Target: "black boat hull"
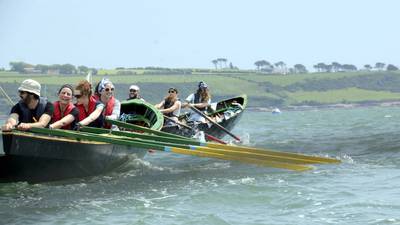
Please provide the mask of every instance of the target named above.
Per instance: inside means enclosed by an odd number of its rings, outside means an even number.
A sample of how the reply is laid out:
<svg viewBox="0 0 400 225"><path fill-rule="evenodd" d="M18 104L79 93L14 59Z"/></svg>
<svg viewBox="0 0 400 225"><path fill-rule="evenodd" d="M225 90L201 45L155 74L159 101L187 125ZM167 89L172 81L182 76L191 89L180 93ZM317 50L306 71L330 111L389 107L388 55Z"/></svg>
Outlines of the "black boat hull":
<svg viewBox="0 0 400 225"><path fill-rule="evenodd" d="M25 181L34 183L61 180L65 179L86 177L97 175L115 170L134 158L143 158L148 150L144 149L139 149L99 142L74 140L52 136L40 135L24 132L3 132L3 143L5 155L0 157L0 182L6 182Z"/></svg>

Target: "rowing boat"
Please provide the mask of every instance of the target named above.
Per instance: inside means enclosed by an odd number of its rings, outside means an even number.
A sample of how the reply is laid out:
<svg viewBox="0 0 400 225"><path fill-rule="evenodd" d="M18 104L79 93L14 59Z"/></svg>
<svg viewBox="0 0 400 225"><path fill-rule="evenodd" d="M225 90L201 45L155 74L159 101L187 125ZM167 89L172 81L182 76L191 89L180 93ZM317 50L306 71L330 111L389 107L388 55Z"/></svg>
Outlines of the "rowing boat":
<svg viewBox="0 0 400 225"><path fill-rule="evenodd" d="M223 100L213 104L209 108L206 113L207 116L211 118L217 123L226 129L226 130L231 131L239 121L242 116L245 109L247 105L247 97L248 96L244 95L239 96ZM188 137L194 136L196 130L200 130L209 135L219 138L223 138L227 133L214 124L210 123L206 123L194 124L189 121L189 114L185 113L179 117L179 123L181 124L188 125L190 128L186 126L182 126L178 124L165 126L162 129L162 131ZM194 111L189 113L195 113Z"/></svg>
<svg viewBox="0 0 400 225"><path fill-rule="evenodd" d="M42 182L66 179L92 176L109 172L121 167L126 163L134 159L144 157L148 149L132 146L119 145L98 141L93 141L81 140L78 138L68 138L51 135L53 130L48 130L49 134L40 134L29 132L15 131L2 133L3 143L3 147L5 155L0 157L0 182L26 181L32 183ZM163 123L163 117L161 113L150 104L140 100L129 100L121 103L121 115L120 119L125 122L142 126L155 130L160 130ZM70 133L74 131L64 131L65 134Z"/></svg>

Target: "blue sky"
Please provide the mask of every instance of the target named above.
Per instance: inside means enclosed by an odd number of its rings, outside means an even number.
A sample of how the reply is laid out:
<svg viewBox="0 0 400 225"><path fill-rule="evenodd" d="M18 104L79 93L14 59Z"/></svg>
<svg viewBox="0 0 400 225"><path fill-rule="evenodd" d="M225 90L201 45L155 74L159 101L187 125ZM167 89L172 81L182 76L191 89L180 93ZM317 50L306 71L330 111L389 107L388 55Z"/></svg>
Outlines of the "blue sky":
<svg viewBox="0 0 400 225"><path fill-rule="evenodd" d="M399 27L400 15L400 1L390 0L305 0L301 1L289 0L251 0L245 1L229 0L203 0L199 1L171 0L124 1L120 0L107 1L95 0L0 0L0 67L8 68L9 61L23 61L35 64L62 64L67 63L102 68L156 66L183 68L213 68L211 60L222 57L242 69L253 69L255 61L264 59L272 63L283 61L290 66L300 62L311 70L312 65L322 62L329 63L335 61L341 63L350 63L360 67L366 64L374 65L377 61L400 66L400 31Z"/></svg>

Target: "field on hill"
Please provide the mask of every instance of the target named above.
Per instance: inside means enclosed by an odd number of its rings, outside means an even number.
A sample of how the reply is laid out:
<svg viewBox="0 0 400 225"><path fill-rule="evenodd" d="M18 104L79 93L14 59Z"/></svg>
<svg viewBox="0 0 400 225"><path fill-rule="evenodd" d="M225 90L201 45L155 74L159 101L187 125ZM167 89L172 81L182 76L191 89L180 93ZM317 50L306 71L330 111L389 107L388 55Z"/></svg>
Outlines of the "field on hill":
<svg viewBox="0 0 400 225"><path fill-rule="evenodd" d="M138 84L141 88L142 96L151 103L157 103L164 97L168 88L172 86L177 87L181 98L185 97L196 89L197 83L202 80L209 84L214 101L215 100L246 93L249 97L249 106L258 107L281 107L295 105L317 105L347 103L360 103L394 101L400 101L400 72L355 72L292 74L288 75L268 74L246 71L210 71L204 72L192 70L188 74L182 73L174 74L176 70L160 71L142 69L133 71L126 71L122 74L117 70L99 70L98 74L93 76L93 81L97 82L107 76L116 86L116 96L120 99L126 99L129 84ZM65 83L76 84L87 76L83 75L59 75L37 74L21 74L12 72L2 71L0 75L0 84L14 100L18 100L16 89L24 79L31 78L39 81L42 85L42 95L46 96L51 99L55 99L58 87Z"/></svg>

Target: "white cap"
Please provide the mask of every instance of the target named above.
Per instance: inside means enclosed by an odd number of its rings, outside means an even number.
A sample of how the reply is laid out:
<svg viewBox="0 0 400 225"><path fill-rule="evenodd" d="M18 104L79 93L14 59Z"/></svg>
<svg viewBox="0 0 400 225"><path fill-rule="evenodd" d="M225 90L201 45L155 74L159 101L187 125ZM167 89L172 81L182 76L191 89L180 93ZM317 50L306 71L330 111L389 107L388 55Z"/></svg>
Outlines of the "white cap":
<svg viewBox="0 0 400 225"><path fill-rule="evenodd" d="M30 79L26 79L28 80L24 80L21 85L18 89L18 91L24 91L35 94L38 96L40 96L41 86L37 81Z"/></svg>
<svg viewBox="0 0 400 225"><path fill-rule="evenodd" d="M135 85L131 85L129 88L130 91L132 89L138 91L140 90L139 86Z"/></svg>

